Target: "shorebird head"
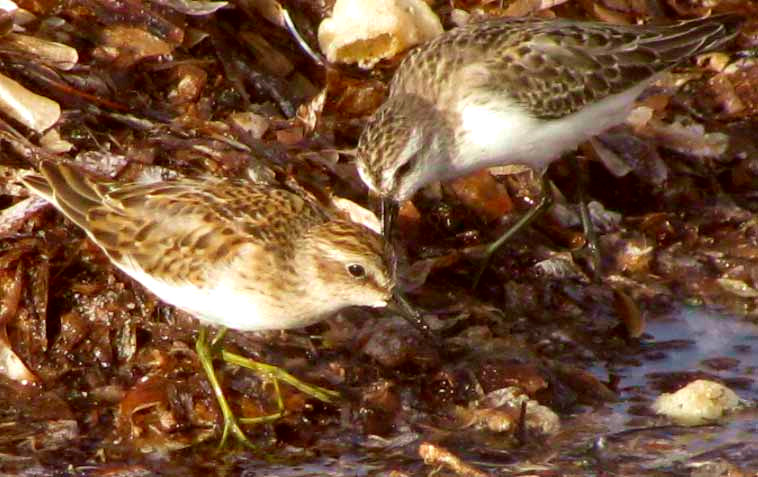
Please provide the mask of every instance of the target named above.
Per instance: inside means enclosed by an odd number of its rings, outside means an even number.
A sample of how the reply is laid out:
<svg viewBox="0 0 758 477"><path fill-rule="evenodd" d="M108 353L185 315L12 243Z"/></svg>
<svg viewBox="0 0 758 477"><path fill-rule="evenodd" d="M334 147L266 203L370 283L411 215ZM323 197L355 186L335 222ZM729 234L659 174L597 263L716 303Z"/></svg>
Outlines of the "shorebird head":
<svg viewBox="0 0 758 477"><path fill-rule="evenodd" d="M394 252L391 246L382 236L363 226L349 221L339 220L332 220L316 228L306 237L298 253L302 279L308 282L305 294L315 298L310 304L319 303L329 312L348 306L365 306L377 308L385 308L402 316L426 336L431 336L431 332L423 321L419 312L408 303L396 284L395 275L396 268Z"/></svg>
<svg viewBox="0 0 758 477"><path fill-rule="evenodd" d="M321 301L329 301L325 306L336 309L351 306L385 307L392 299L394 284L390 258L387 254L389 248L383 237L363 226L346 220L331 220L311 230L303 239L297 253L298 268L301 279L307 283L306 293L317 297Z"/></svg>
<svg viewBox="0 0 758 477"><path fill-rule="evenodd" d="M373 202L378 202L378 207L383 223L384 237L391 237L391 229L400 203L411 198L418 189L437 179L439 166L435 161L444 155L440 142L445 134L434 130L434 124L441 125L445 123L433 117L435 109L421 98L409 95L396 95L389 98L369 120L360 137L356 151L356 166L362 180L367 186Z"/></svg>
<svg viewBox="0 0 758 477"><path fill-rule="evenodd" d="M372 194L381 198L400 202L410 199L416 191L426 183L424 164L429 151L431 131L427 131L428 121L423 116L423 111L415 104L417 100L406 95L401 95L387 100L379 110L369 120L360 137L356 151L357 168L361 178Z"/></svg>

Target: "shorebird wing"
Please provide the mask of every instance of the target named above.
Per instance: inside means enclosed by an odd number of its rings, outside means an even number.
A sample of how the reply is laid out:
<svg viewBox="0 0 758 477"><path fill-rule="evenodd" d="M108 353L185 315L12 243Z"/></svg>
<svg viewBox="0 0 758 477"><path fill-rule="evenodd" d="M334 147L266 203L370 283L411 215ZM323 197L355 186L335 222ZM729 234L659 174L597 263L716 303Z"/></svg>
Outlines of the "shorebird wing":
<svg viewBox="0 0 758 477"><path fill-rule="evenodd" d="M65 215L84 230L93 241L103 249L112 261L127 273L134 276L148 274L157 279L201 283L207 271L229 262L243 246L264 248L293 242L288 233L306 230L308 226L325 220L318 210L297 195L287 191L240 181L216 179L181 179L176 181L141 184L99 183L69 165L44 161L40 167L41 176L32 175L22 179L27 187L53 204ZM283 226L292 221L303 221L302 227Z"/></svg>
<svg viewBox="0 0 758 477"><path fill-rule="evenodd" d="M695 55L715 49L734 37L744 19L738 15L726 14L672 25L640 27L612 25L601 23L580 23L562 20L550 21L517 22L510 26L507 21L483 22L482 26L471 26L471 30L499 27L512 30L513 34L502 33L498 38L500 43L491 50L483 64L489 74L486 82L479 83L482 89L502 90L505 85L512 97L535 117L542 119L557 119L574 113L587 105L653 81L657 74Z"/></svg>

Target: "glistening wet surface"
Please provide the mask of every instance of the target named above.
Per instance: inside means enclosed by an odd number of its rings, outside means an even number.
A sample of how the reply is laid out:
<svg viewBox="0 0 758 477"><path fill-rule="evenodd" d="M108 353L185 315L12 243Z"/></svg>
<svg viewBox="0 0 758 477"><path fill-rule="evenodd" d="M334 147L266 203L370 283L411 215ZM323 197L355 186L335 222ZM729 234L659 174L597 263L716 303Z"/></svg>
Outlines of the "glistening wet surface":
<svg viewBox="0 0 758 477"><path fill-rule="evenodd" d="M563 416L562 432L548 443L531 443L495 458L475 448L448 448L488 475L590 476L605 475L663 476L718 475L731 464L744 469L758 468L758 412L755 406L758 395L755 376L758 365L758 326L734 316L698 307L681 306L677 311L649 318L647 331L642 340L637 365L596 366L590 370L600 379L617 378L618 402L584 409L572 416ZM355 449L338 457L320 457L301 464L273 464L254 459L237 460L235 466L245 475L275 475L285 477L301 477L313 475L348 476L422 475L426 471L416 458L417 447L424 437L419 433L407 430L388 438L371 437L355 443ZM697 377L726 383L745 401L746 407L712 424L689 428L676 425L649 410L650 403L662 392L671 392ZM439 469L441 475L454 475Z"/></svg>
<svg viewBox="0 0 758 477"><path fill-rule="evenodd" d="M614 375L618 378L619 402L599 412L577 417L577 421L589 427L601 437L585 437L594 440L590 454L598 459L600 466L628 460L639 465L638 472L649 471L651 476L661 472L681 472L685 475L700 464L726 459L745 468L758 468L758 413L755 406L758 399L758 389L755 378L758 367L758 326L737 317L698 307L684 307L673 313L649 318L638 364L592 368L599 377ZM649 407L660 393L675 391L694 379L708 379L722 382L735 391L745 402L745 408L712 424L688 428L674 425L666 419L652 414Z"/></svg>
<svg viewBox="0 0 758 477"><path fill-rule="evenodd" d="M284 418L244 428L257 450L233 444L218 450L222 416L194 349L199 321L166 304L117 269L84 232L19 186L18 177L40 169L40 159L69 162L94 179L125 182L190 176L273 182L324 203L334 196L371 206L351 154L367 121L386 98L390 79L404 53L368 71L334 63L323 69L301 46L300 40L259 7L280 2L20 2L17 15L0 11L0 75L22 85L25 94L0 104L0 386L0 474L39 476L335 475L402 476L753 477L758 466L754 405L708 425L686 429L650 411L654 398L700 378L721 382L755 405L758 307L758 140L758 2L584 0L580 2L517 0L503 1L428 2L444 26L514 13L630 24L661 24L729 12L747 19L738 37L721 49L675 67L640 99L628 121L551 165L545 174L557 204L550 213L514 235L492 259L477 287L471 288L479 251L539 201L540 173L484 170L451 183L430 186L400 206L395 235L398 257L407 256L407 294L441 338L438 348L393 313L351 308L307 329L261 334L229 331L223 344L226 350L281 367L306 382L341 392L343 399L327 405L285 384L281 386ZM256 419L278 410L271 378L215 359L221 385L237 415ZM287 1L281 3L314 50L320 22L331 15L334 2ZM591 263L576 204L586 197L599 240L599 264ZM56 123L45 132L15 122L14 105L56 105L35 112ZM65 54L62 63L35 46L39 41Z"/></svg>

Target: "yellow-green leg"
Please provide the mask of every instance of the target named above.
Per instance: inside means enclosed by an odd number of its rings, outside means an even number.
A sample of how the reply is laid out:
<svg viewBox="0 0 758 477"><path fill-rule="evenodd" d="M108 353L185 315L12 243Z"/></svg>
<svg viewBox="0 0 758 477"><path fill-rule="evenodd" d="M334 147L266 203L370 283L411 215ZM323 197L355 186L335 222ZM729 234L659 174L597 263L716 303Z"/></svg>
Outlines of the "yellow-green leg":
<svg viewBox="0 0 758 477"><path fill-rule="evenodd" d="M539 202L536 206L532 208L504 233L496 240L487 246L484 252L484 256L478 269L474 279L472 289L476 289L484 271L488 265L493 254L508 240L515 234L522 229L527 226L546 211L551 206L553 201L549 183L543 174L541 178L542 182L541 187L541 197Z"/></svg>
<svg viewBox="0 0 758 477"><path fill-rule="evenodd" d="M270 377L275 382L280 381L290 385L302 392L326 403L332 403L341 398L338 392L317 386L311 385L302 381L279 367L255 361L228 351L222 350L220 355L224 361L252 370L261 376Z"/></svg>
<svg viewBox="0 0 758 477"><path fill-rule="evenodd" d="M273 382L276 394L278 411L270 415L253 418L236 418L224 395L213 366L213 357L227 331L224 327L215 335L210 344L207 340L207 333L205 327L201 327L195 346L198 357L214 392L224 420L224 425L219 448L224 446L230 433L245 446L255 449L254 445L250 442L238 424L258 424L272 421L281 418L284 414L284 406L279 387L280 380L289 384L301 391L325 402L333 402L340 397L337 392L304 383L285 371L275 366L267 365L221 349L221 357L226 361L252 370L262 376L270 378Z"/></svg>
<svg viewBox="0 0 758 477"><path fill-rule="evenodd" d="M239 426L233 412L230 407L222 390L213 366L213 354L212 350L218 343L225 333L226 329L222 329L214 338L213 342L209 344L205 327L201 327L195 345L198 358L204 370L215 395L224 420L224 425L221 439L219 445L219 449L224 446L230 433L235 437L244 445L251 448L255 448Z"/></svg>

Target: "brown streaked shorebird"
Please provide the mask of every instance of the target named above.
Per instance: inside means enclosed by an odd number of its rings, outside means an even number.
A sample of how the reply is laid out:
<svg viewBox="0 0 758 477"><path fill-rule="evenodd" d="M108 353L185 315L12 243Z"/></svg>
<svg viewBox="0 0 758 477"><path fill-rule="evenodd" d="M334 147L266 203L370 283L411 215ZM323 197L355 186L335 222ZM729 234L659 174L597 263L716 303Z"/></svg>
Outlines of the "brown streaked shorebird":
<svg viewBox="0 0 758 477"><path fill-rule="evenodd" d="M386 102L376 111L361 134L356 151L357 170L372 194L381 200L385 236L389 238L398 203L410 199L418 189L434 181L449 180L483 168L507 165L525 165L542 175L549 164L584 141L625 120L638 96L663 72L693 56L719 48L736 35L743 18L737 15L726 14L665 26L626 26L603 23L529 18L500 18L471 23L447 32L411 51L395 72ZM504 240L550 205L543 186L543 200L504 235L488 247L485 263Z"/></svg>
<svg viewBox="0 0 758 477"><path fill-rule="evenodd" d="M45 161L40 166L40 175L28 174L21 179L29 189L47 200L68 218L83 229L117 267L165 301L193 315L202 323L224 327L214 340L214 344L220 340L227 327L239 330L289 329L312 324L347 306L392 307L405 316L412 312L395 292L386 242L380 235L363 226L339 217L308 199L284 189L242 181L213 178L198 180L186 178L168 182L142 183L102 183L89 178L71 166ZM196 343L198 355L216 396L224 418L221 446L230 432L245 444L249 444L221 390L212 365L211 347L202 328ZM291 384L300 390L324 401L335 401L338 393L301 382L281 369L223 351L222 358Z"/></svg>

